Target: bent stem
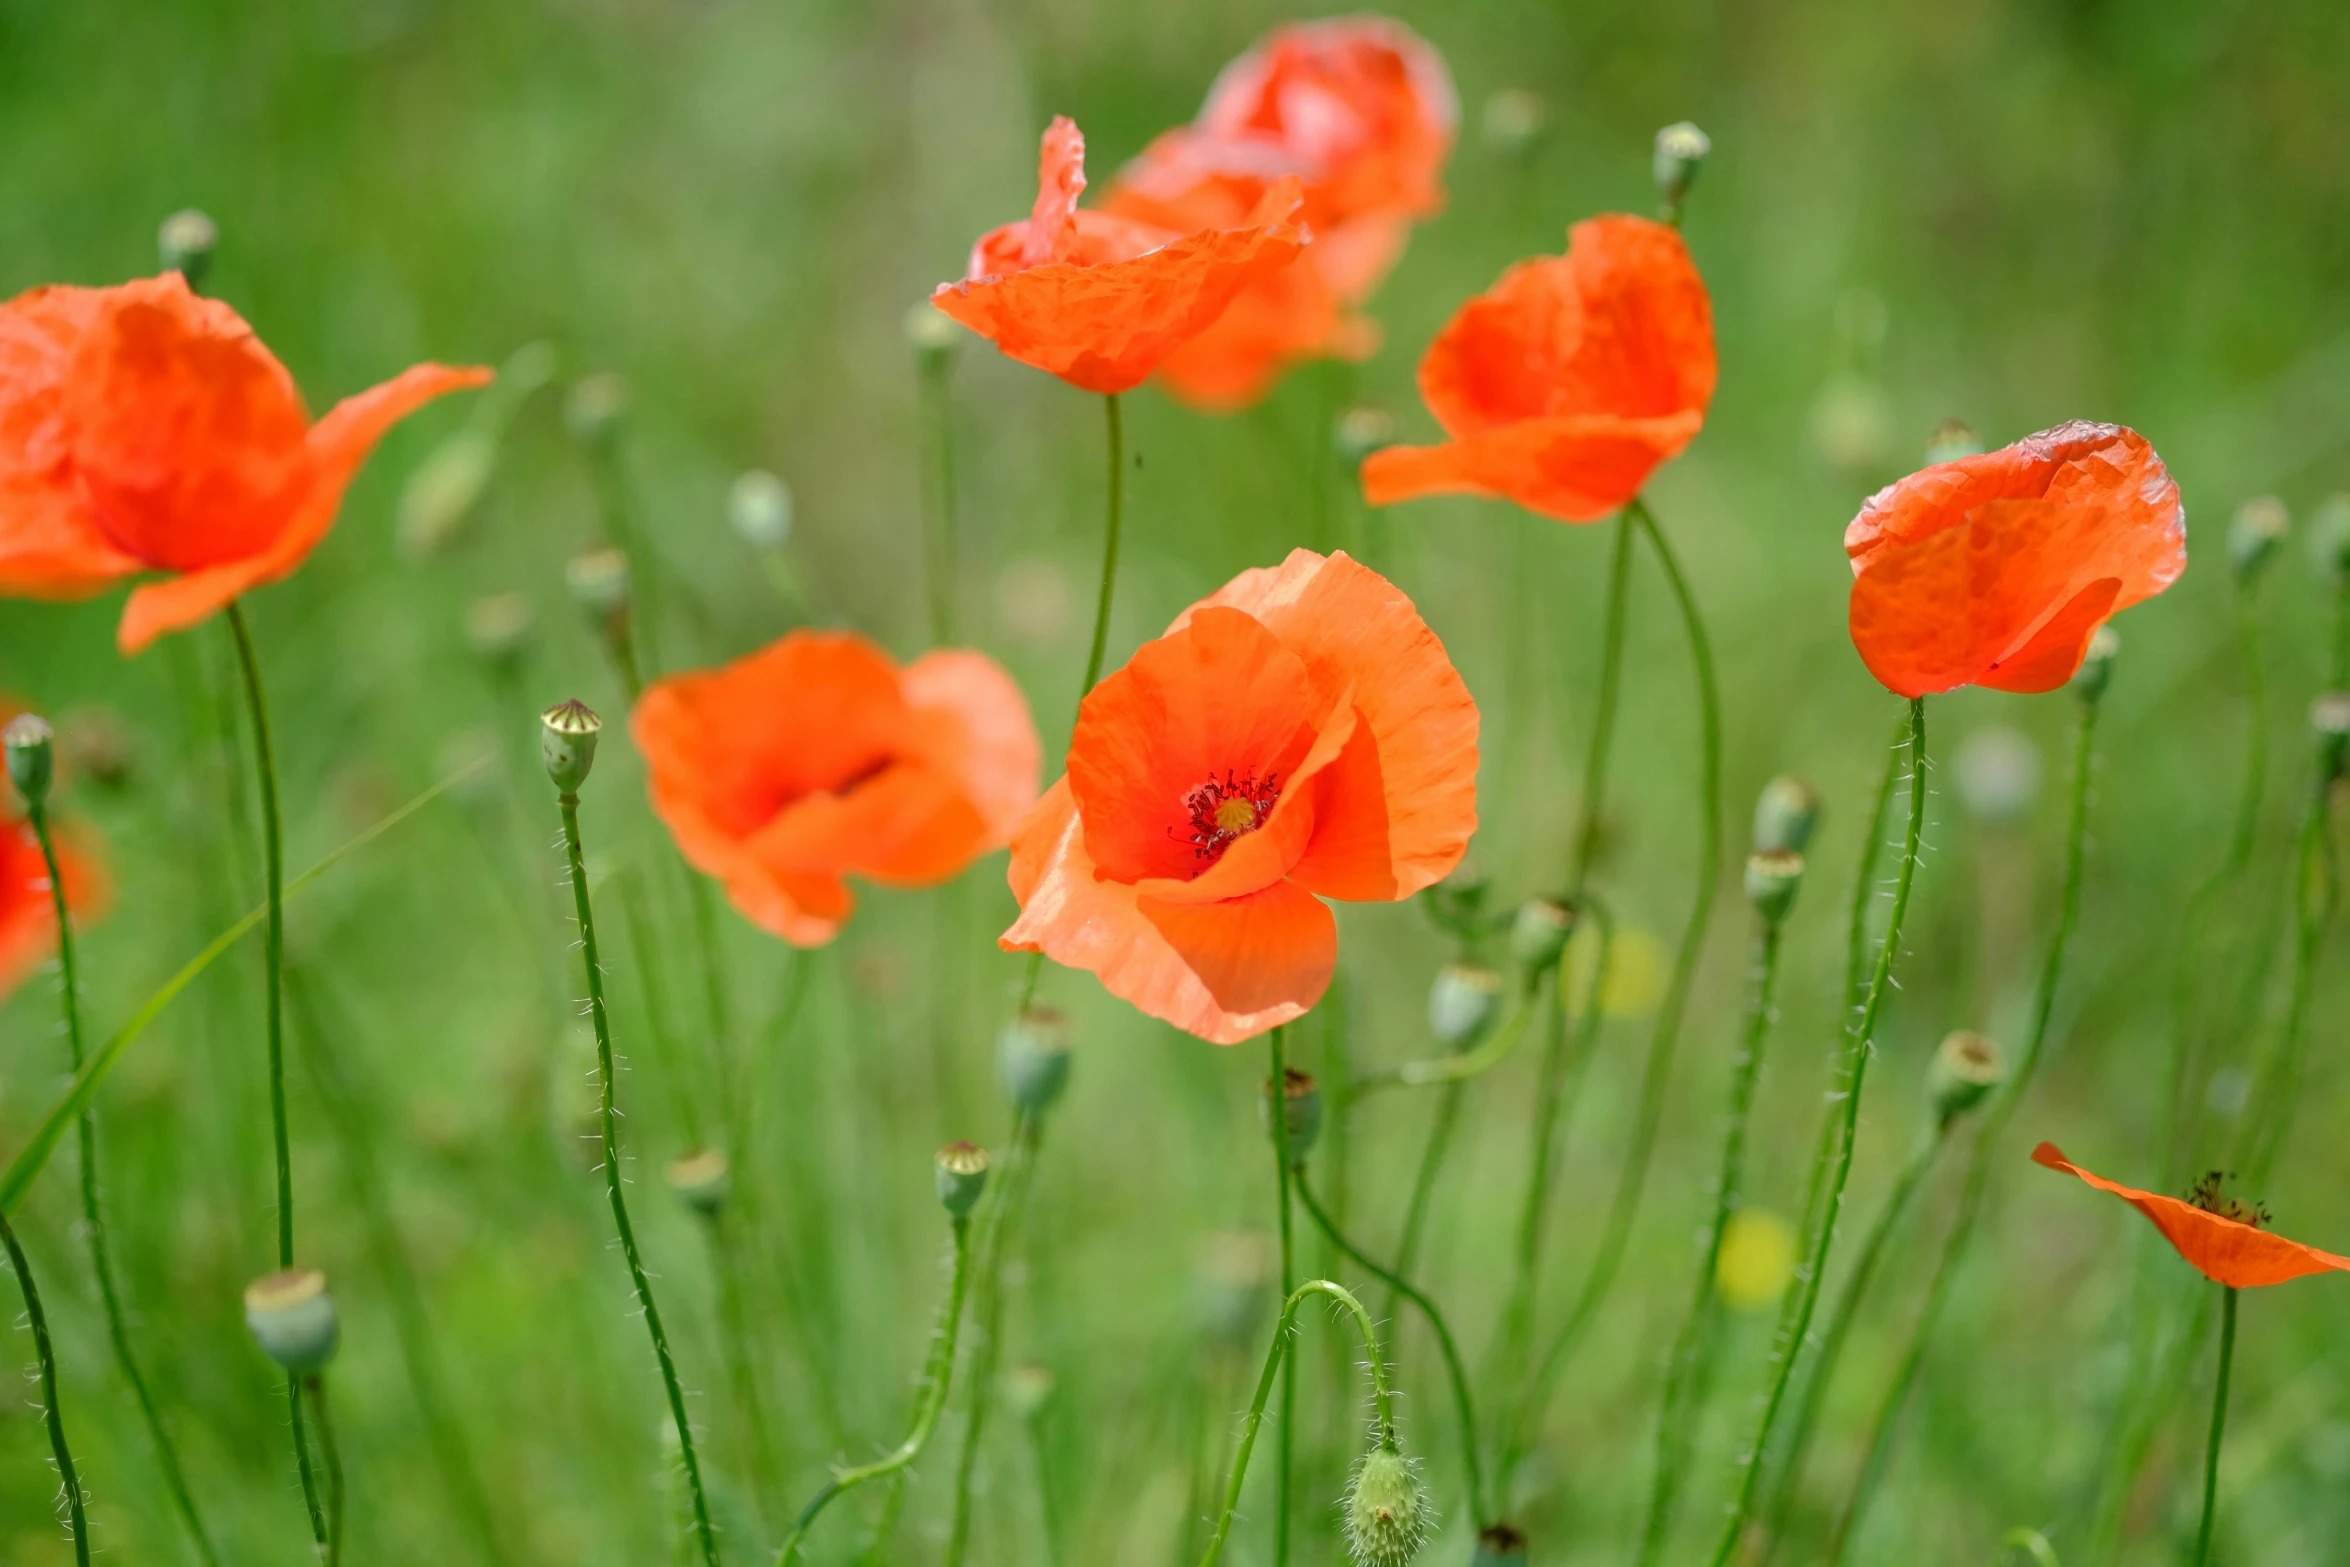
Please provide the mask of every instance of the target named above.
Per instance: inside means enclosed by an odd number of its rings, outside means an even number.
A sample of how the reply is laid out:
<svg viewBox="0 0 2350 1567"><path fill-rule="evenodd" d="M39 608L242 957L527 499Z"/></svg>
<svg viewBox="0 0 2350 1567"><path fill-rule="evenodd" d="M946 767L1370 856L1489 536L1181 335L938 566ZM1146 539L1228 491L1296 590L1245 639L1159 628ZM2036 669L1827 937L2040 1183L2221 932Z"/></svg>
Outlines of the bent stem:
<svg viewBox="0 0 2350 1567"><path fill-rule="evenodd" d="M696 1536L705 1567L718 1567L719 1555L683 1392L648 1277L643 1266L625 1202L615 1098L615 1064L578 816L578 796L568 790L559 796L569 874L573 888L598 1059L602 1156L610 1208L634 1289L655 1352L677 1434L690 1491Z"/></svg>
<svg viewBox="0 0 2350 1567"><path fill-rule="evenodd" d="M1041 1134L1041 1118L1024 1110L1017 1115L1002 1183L979 1237L974 1309L977 1337L968 1374L970 1388L968 1412L955 1474L952 1519L945 1561L948 1567L962 1567L968 1551L972 1522L972 1493L977 1461L991 1405L1002 1329L1001 1269L1024 1206Z"/></svg>
<svg viewBox="0 0 2350 1567"><path fill-rule="evenodd" d="M1243 1423L1217 1524L1198 1567L1213 1567L1220 1561L1237 1509L1243 1482L1278 1369L1291 1363L1298 1306L1311 1294L1325 1294L1352 1314L1364 1341L1367 1367L1373 1390L1374 1439L1380 1446L1391 1447L1394 1441L1392 1398L1387 1372L1373 1320L1357 1298L1342 1286L1327 1280L1311 1280L1288 1292L1249 1412Z"/></svg>
<svg viewBox="0 0 2350 1567"><path fill-rule="evenodd" d="M0 1215L0 1246L5 1248L26 1306L26 1317L34 1339L44 1418L67 1506L69 1528L75 1547L77 1567L89 1567L91 1559L83 1497L58 1404L56 1364L49 1330L27 1257L6 1218Z"/></svg>
<svg viewBox="0 0 2350 1567"><path fill-rule="evenodd" d="M1925 813L1926 724L1924 698L1911 698L1909 713L1909 817L1888 926L1858 1023L1848 1037L1841 1069L1842 1114L1835 1139L1835 1158L1823 1192L1820 1215L1806 1263L1793 1285L1798 1300L1787 1337L1775 1347L1771 1384L1753 1434L1740 1458L1740 1483L1712 1559L1713 1567L1723 1567L1737 1551L1751 1508L1765 1450L1785 1396L1798 1350L1807 1336L1824 1275L1853 1158L1862 1092L1873 1045L1873 1033L1891 979L1920 853Z"/></svg>
<svg viewBox="0 0 2350 1567"><path fill-rule="evenodd" d="M1267 1101L1276 1165L1277 1212L1280 1258L1280 1284L1285 1296L1296 1286L1291 1188L1292 1161L1290 1157L1283 1028L1276 1026L1269 1034L1269 1069ZM1290 1539L1290 1504L1293 1473L1296 1376L1294 1357L1283 1357L1282 1394L1276 1476L1275 1567L1287 1567ZM1432 1138L1430 1163L1440 1156Z"/></svg>
<svg viewBox="0 0 2350 1567"><path fill-rule="evenodd" d="M2216 1516L2216 1496L2220 1455L2223 1441L2237 1319L2238 1289L2223 1285L2223 1318L2220 1353L2206 1453L2202 1513L2194 1561L2195 1567L2204 1567L2208 1563Z"/></svg>
<svg viewBox="0 0 2350 1567"><path fill-rule="evenodd" d="M934 1330L912 1425L902 1444L882 1458L861 1466L840 1469L805 1507L775 1557L778 1567L795 1560L812 1525L831 1501L865 1483L901 1472L917 1459L930 1442L948 1397L969 1271L968 1219L956 1218L952 1224L953 1261L948 1294Z"/></svg>

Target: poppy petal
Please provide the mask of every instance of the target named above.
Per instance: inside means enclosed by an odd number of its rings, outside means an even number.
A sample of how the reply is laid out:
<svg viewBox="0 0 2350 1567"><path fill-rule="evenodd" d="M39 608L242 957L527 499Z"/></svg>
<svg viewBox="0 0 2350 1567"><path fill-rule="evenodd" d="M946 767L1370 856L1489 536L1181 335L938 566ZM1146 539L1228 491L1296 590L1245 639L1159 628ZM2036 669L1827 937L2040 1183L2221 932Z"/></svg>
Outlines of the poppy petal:
<svg viewBox="0 0 2350 1567"><path fill-rule="evenodd" d="M1138 895L1168 903L1205 903L1249 896L1284 878L1318 838L1322 798L1320 776L1348 750L1360 720L1349 690L1316 725L1312 747L1286 775L1279 800L1259 828L1232 841L1210 866L1189 880L1153 878L1134 883Z"/></svg>
<svg viewBox="0 0 2350 1567"><path fill-rule="evenodd" d="M1433 494L1469 494L1508 500L1541 515L1568 522L1592 522L1613 514L1639 492L1655 469L1679 453L1699 433L1704 415L1695 411L1641 420L1605 414L1531 418L1430 447L1397 446L1370 453L1361 466L1364 499L1378 507Z"/></svg>
<svg viewBox="0 0 2350 1567"><path fill-rule="evenodd" d="M1244 897L1209 903L1180 903L1144 896L1138 907L1226 1013L1256 1015L1291 1007L1302 1013L1320 1001L1334 972L1337 950L1336 923L1328 907L1301 887L1283 880Z"/></svg>
<svg viewBox="0 0 2350 1567"><path fill-rule="evenodd" d="M64 416L65 382L74 346L99 311L103 291L60 286L33 289L0 307L0 595L71 599L94 593L138 569L139 561L111 543L97 526L82 495L72 462L70 428Z"/></svg>
<svg viewBox="0 0 2350 1567"><path fill-rule="evenodd" d="M2183 1200L2119 1185L2070 1163L2054 1144L2042 1141L2030 1157L2040 1166L2073 1175L2093 1187L2120 1197L2147 1217L2190 1265L2218 1283L2237 1288L2270 1286L2322 1271L2350 1272L2350 1260L2204 1209Z"/></svg>
<svg viewBox="0 0 2350 1567"><path fill-rule="evenodd" d="M926 884L947 878L967 864L988 844L988 827L954 779L922 764L895 763L843 793L813 793L787 806L742 844L742 852L782 873L828 875L853 873L896 884Z"/></svg>
<svg viewBox="0 0 2350 1567"><path fill-rule="evenodd" d="M958 650L936 650L917 659L900 673L901 687L913 718L907 749L957 781L987 828L987 845L1003 844L1038 796L1043 754L1025 696L1003 667L980 653Z"/></svg>

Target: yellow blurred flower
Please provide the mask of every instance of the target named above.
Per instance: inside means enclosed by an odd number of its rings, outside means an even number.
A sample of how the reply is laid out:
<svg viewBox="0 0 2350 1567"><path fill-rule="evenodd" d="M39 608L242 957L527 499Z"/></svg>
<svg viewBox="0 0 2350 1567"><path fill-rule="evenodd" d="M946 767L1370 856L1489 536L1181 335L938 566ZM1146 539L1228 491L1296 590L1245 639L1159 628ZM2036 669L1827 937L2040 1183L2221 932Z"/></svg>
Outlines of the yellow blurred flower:
<svg viewBox="0 0 2350 1567"><path fill-rule="evenodd" d="M1617 1019L1639 1018L1655 1010L1671 960L1667 948L1654 934L1635 928L1618 928L1610 947L1608 969L1601 992L1603 1015ZM1586 994L1599 949L1599 933L1595 922L1579 922L1570 944L1566 961L1579 1007L1581 995Z"/></svg>
<svg viewBox="0 0 2350 1567"><path fill-rule="evenodd" d="M1745 1209L1732 1213L1724 1230L1715 1277L1722 1301L1734 1311L1753 1311L1778 1301L1791 1275L1795 1263L1796 1235L1786 1220L1768 1209Z"/></svg>

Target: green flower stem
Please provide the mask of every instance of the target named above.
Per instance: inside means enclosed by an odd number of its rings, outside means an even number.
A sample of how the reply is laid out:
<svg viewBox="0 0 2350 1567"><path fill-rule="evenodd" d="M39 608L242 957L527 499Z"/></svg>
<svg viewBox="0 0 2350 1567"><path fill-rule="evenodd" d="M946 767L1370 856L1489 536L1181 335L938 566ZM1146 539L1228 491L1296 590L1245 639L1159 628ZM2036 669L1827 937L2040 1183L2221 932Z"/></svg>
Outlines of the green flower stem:
<svg viewBox="0 0 2350 1567"><path fill-rule="evenodd" d="M67 1507L69 1529L74 1543L78 1567L89 1567L91 1558L84 1501L59 1407L55 1356L46 1320L28 1261L10 1224L0 1215L0 1245L5 1248L26 1306L26 1316L34 1339L45 1422Z"/></svg>
<svg viewBox="0 0 2350 1567"><path fill-rule="evenodd" d="M615 1064L579 823L577 794L566 792L559 796L568 866L580 930L591 1017L598 1049L602 1159L615 1227L658 1362L679 1441L693 1507L695 1530L705 1567L718 1567L719 1555L684 1396L650 1283L641 1260L625 1202L615 1099Z"/></svg>
<svg viewBox="0 0 2350 1567"><path fill-rule="evenodd" d="M109 1338L119 1369L133 1392L175 1506L201 1560L216 1567L218 1559L200 1518L175 1446L157 1408L133 1349L113 1270L103 1219L94 1111L85 1109L77 1121L81 1197L85 1236L106 1319ZM44 860L56 926L60 971L60 999L72 1070L78 1073L85 1063L85 1042L79 1006L75 938L61 871L46 810L40 802L27 801L27 816Z"/></svg>
<svg viewBox="0 0 2350 1567"><path fill-rule="evenodd" d="M962 1567L968 1552L973 1519L972 1496L977 1459L991 1406L1002 1333L1001 1269L1024 1208L1041 1135L1041 1119L1024 1111L1018 1114L1002 1179L981 1230L975 1267L974 1310L977 1335L969 1371L970 1392L966 1422L955 1474L952 1520L945 1560L947 1567Z"/></svg>
<svg viewBox="0 0 2350 1567"><path fill-rule="evenodd" d="M970 1269L969 1220L957 1217L952 1224L953 1260L949 1289L933 1334L912 1426L902 1443L886 1456L865 1465L840 1469L804 1508L775 1558L779 1566L795 1560L814 1521L833 1500L865 1483L901 1472L918 1458L930 1442L948 1397Z"/></svg>
<svg viewBox="0 0 2350 1567"><path fill-rule="evenodd" d="M1198 1567L1213 1567L1220 1561L1236 1513L1250 1457L1270 1399L1277 1369L1291 1362L1296 1314L1301 1303L1312 1294L1327 1295L1352 1314L1365 1343L1367 1368L1372 1383L1376 1442L1391 1446L1393 1439L1392 1395L1378 1337L1370 1315L1353 1294L1332 1281L1310 1280L1288 1292L1248 1415L1244 1419L1218 1521Z"/></svg>
<svg viewBox="0 0 2350 1567"><path fill-rule="evenodd" d="M1898 1421L1913 1387L1979 1220L1999 1144L2043 1058L2068 947L2079 918L2099 700L2085 692L2077 711L2071 767L2071 787L2058 918L2041 969L2029 1031L2017 1062L1976 1132L1960 1201L1917 1319L1873 1427L1866 1456L1831 1542L1828 1564L1839 1562L1869 1503L1891 1453Z"/></svg>
<svg viewBox="0 0 2350 1567"><path fill-rule="evenodd" d="M326 1472L329 1525L324 1554L326 1567L340 1567L347 1514L345 1477L322 1376L312 1375L303 1380L314 1415L321 1454Z"/></svg>
<svg viewBox="0 0 2350 1567"><path fill-rule="evenodd" d="M1276 1026L1269 1034L1269 1072L1266 1101L1276 1162L1277 1215L1280 1257L1280 1284L1285 1297L1296 1287L1291 1184L1293 1164L1289 1147L1283 1028ZM1296 1396L1295 1357L1283 1357L1282 1390L1276 1476L1274 1567L1286 1567L1290 1544Z"/></svg>
<svg viewBox="0 0 2350 1567"><path fill-rule="evenodd" d="M2288 886L2296 918L2287 1011L2282 1030L2263 1065L2254 1100L2254 1110L2234 1164L2255 1185L2264 1184L2283 1148L2300 1101L2307 1062L2311 1003L2324 939L2339 898L2339 878L2329 829L2332 780L2321 772L2313 781L2296 841L2295 872Z"/></svg>
<svg viewBox="0 0 2350 1567"><path fill-rule="evenodd" d="M1585 756L1578 824L1573 842L1573 859L1569 883L1569 903L1580 902L1602 833L1602 807L1620 693L1634 524L1633 510L1626 508L1619 516L1611 553L1602 638L1602 655L1593 726Z"/></svg>
<svg viewBox="0 0 2350 1567"><path fill-rule="evenodd" d="M952 354L940 353L918 355L919 405L925 445L923 479L926 520L926 567L931 639L934 646L950 646L956 635L955 592L958 570L958 550L952 408L949 389Z"/></svg>
<svg viewBox="0 0 2350 1567"><path fill-rule="evenodd" d="M2204 1567L2208 1563L2216 1516L2216 1495L2237 1323L2238 1289L2225 1286L2220 1352L2206 1454L2201 1522L2194 1560L2195 1567Z"/></svg>
<svg viewBox="0 0 2350 1567"><path fill-rule="evenodd" d="M1752 1505L1766 1450L1820 1292L1853 1159L1859 1113L1877 1020L1890 985L1920 854L1927 796L1925 703L1923 697L1911 699L1909 713L1909 817L1888 926L1857 1026L1850 1032L1839 1072L1842 1116L1835 1142L1835 1160L1824 1190L1819 1220L1806 1261L1791 1287L1798 1297L1789 1332L1775 1348L1771 1383L1755 1429L1740 1459L1740 1483L1712 1559L1713 1567L1723 1567L1737 1552Z"/></svg>
<svg viewBox="0 0 2350 1567"><path fill-rule="evenodd" d="M1763 1054L1774 1019L1783 930L1782 920L1764 918L1755 938L1755 981L1740 1054L1735 1061L1714 1207L1705 1232L1705 1246L1688 1311L1671 1352L1658 1427L1655 1470L1639 1560L1644 1564L1656 1562L1668 1537L1689 1441L1689 1427L1697 1413L1700 1363L1707 1358L1718 1317L1716 1279L1724 1232L1740 1201L1747 1131Z"/></svg>
<svg viewBox="0 0 2350 1567"><path fill-rule="evenodd" d="M1343 1234L1335 1220L1316 1198L1301 1163L1293 1172L1299 1201L1333 1246L1420 1310L1436 1336L1451 1384L1469 1485L1471 1511L1480 1528L1494 1521L1485 1494L1471 1384L1453 1335L1445 1319L1433 1300L1398 1274L1379 1264Z"/></svg>
<svg viewBox="0 0 2350 1567"><path fill-rule="evenodd" d="M1483 1043L1470 1050L1453 1055L1408 1061L1391 1068L1361 1074L1355 1079L1350 1098L1392 1086L1416 1087L1446 1085L1457 1089L1462 1082L1491 1070L1514 1052L1522 1038L1531 1013L1539 974L1527 976L1517 993L1510 1014Z"/></svg>

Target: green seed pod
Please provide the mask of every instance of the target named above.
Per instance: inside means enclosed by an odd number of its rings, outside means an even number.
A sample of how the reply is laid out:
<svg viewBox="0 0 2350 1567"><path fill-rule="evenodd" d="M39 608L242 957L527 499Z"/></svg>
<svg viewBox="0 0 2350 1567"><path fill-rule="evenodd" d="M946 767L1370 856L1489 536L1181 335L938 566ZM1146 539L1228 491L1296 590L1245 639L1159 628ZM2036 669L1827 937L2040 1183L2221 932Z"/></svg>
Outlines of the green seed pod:
<svg viewBox="0 0 2350 1567"><path fill-rule="evenodd" d="M2100 626L2091 637L2083 662L2072 682L2075 693L2083 703L2094 704L2101 699L2110 683L2113 664L2120 647L2118 635L2108 626Z"/></svg>
<svg viewBox="0 0 2350 1567"><path fill-rule="evenodd" d="M508 592L481 596L468 605L464 626L469 649L486 665L510 671L519 664L530 644L535 628L535 616L529 601L519 593Z"/></svg>
<svg viewBox="0 0 2350 1567"><path fill-rule="evenodd" d="M1745 869L1745 888L1749 901L1766 924L1776 927L1787 917L1799 889L1804 870L1803 856L1790 850L1762 850L1750 856Z"/></svg>
<svg viewBox="0 0 2350 1567"><path fill-rule="evenodd" d="M1425 1541L1431 1519L1420 1485L1410 1465L1394 1447L1384 1445L1367 1454L1359 1466L1347 1502L1347 1543L1357 1567L1407 1567Z"/></svg>
<svg viewBox="0 0 2350 1567"><path fill-rule="evenodd" d="M1527 1567L1527 1541L1524 1535L1507 1523L1498 1523L1480 1532L1470 1567Z"/></svg>
<svg viewBox="0 0 2350 1567"><path fill-rule="evenodd" d="M2343 778L2350 767L2350 692L2336 691L2323 694L2312 704L2310 721L2316 738L2318 760L2321 776L2329 783ZM13 770L15 754L11 751L11 765Z"/></svg>
<svg viewBox="0 0 2350 1567"><path fill-rule="evenodd" d="M1383 409L1371 406L1359 406L1349 409L1338 418L1334 433L1335 446L1341 460L1349 467L1356 467L1371 453L1393 443L1396 435L1396 424L1392 415Z"/></svg>
<svg viewBox="0 0 2350 1567"><path fill-rule="evenodd" d="M1431 1031L1439 1041L1457 1050L1466 1050L1477 1044L1490 1030L1500 1011L1503 976L1486 966L1467 962L1452 962L1440 969L1431 987L1428 1003L1428 1019Z"/></svg>
<svg viewBox="0 0 2350 1567"><path fill-rule="evenodd" d="M1655 138L1652 168L1655 183L1668 211L1677 210L1711 149L1710 138L1694 123L1683 121L1659 129Z"/></svg>
<svg viewBox="0 0 2350 1567"><path fill-rule="evenodd" d="M565 565L566 586L571 598L590 625L601 631L628 609L631 593L631 572L627 556L616 548L597 548L574 556Z"/></svg>
<svg viewBox="0 0 2350 1567"><path fill-rule="evenodd" d="M158 247L163 270L179 272L191 290L200 290L207 275L218 241L218 229L213 219L200 210L191 208L173 213L163 221L158 232Z"/></svg>
<svg viewBox="0 0 2350 1567"><path fill-rule="evenodd" d="M245 1320L258 1346L273 1362L297 1377L321 1371L333 1358L339 1343L339 1325L336 1310L323 1274L315 1270L299 1269L272 1273L254 1281L244 1291Z"/></svg>
<svg viewBox="0 0 2350 1567"><path fill-rule="evenodd" d="M29 806L41 806L47 798L54 778L54 737L51 725L37 714L23 713L10 720L0 734L0 747L4 747L6 769L10 779Z"/></svg>
<svg viewBox="0 0 2350 1567"><path fill-rule="evenodd" d="M1822 804L1817 790L1807 781L1789 774L1772 778L1758 796L1753 819L1753 848L1758 851L1784 850L1800 854L1805 852L1819 819Z"/></svg>
<svg viewBox="0 0 2350 1567"><path fill-rule="evenodd" d="M1571 905L1562 900L1535 898L1521 906L1514 922L1510 939L1511 957L1522 972L1532 973L1549 970L1558 964L1576 923L1576 914Z"/></svg>
<svg viewBox="0 0 2350 1567"><path fill-rule="evenodd" d="M687 1207L706 1218L715 1218L723 1211L731 1194L731 1172L727 1156L718 1148L704 1148L684 1155L668 1164L666 1174L671 1189Z"/></svg>
<svg viewBox="0 0 2350 1567"><path fill-rule="evenodd" d="M1520 159L1529 155L1541 140L1549 118L1547 101L1539 94L1525 88L1502 88L1487 96L1480 115L1480 127L1484 142L1495 153L1505 158Z"/></svg>
<svg viewBox="0 0 2350 1567"><path fill-rule="evenodd" d="M1005 1093L1015 1106L1032 1116L1041 1114L1057 1101L1065 1089L1070 1072L1071 1044L1069 1025L1064 1013L1048 1008L1033 1008L1006 1024L998 1037L997 1056L999 1079Z"/></svg>
<svg viewBox="0 0 2350 1567"><path fill-rule="evenodd" d="M967 1141L957 1141L942 1148L935 1158L936 1193L950 1216L958 1220L966 1218L977 1204L985 1188L990 1167L989 1157L983 1149Z"/></svg>
<svg viewBox="0 0 2350 1567"><path fill-rule="evenodd" d="M739 475L730 488L727 504L728 524L747 545L760 552L780 551L789 543L794 520L794 504L792 492L783 480L766 470L750 469Z"/></svg>
<svg viewBox="0 0 2350 1567"><path fill-rule="evenodd" d="M1924 454L1926 466L1934 466L1981 454L1985 449L1982 439L1975 429L1962 420L1950 418L1937 427L1930 439Z"/></svg>
<svg viewBox="0 0 2350 1567"><path fill-rule="evenodd" d="M613 372L596 372L583 377L574 385L566 401L564 415L566 426L577 440L591 446L604 444L615 436L628 411L630 399L628 383Z"/></svg>
<svg viewBox="0 0 2350 1567"><path fill-rule="evenodd" d="M2232 521L2227 542L2231 565L2239 582L2248 585L2258 577L2290 533L2290 515L2283 501L2274 495L2249 498L2239 506Z"/></svg>
<svg viewBox="0 0 2350 1567"><path fill-rule="evenodd" d="M1310 1074L1291 1068L1284 1072L1287 1154L1292 1165L1301 1164L1317 1141L1322 1122L1322 1108L1317 1084ZM1260 1089L1260 1107L1269 1136L1272 1128L1269 1104L1271 1095L1269 1082Z"/></svg>
<svg viewBox="0 0 2350 1567"><path fill-rule="evenodd" d="M909 307L902 318L902 327L907 341L924 365L937 365L951 358L964 334L960 325L926 298Z"/></svg>
<svg viewBox="0 0 2350 1567"><path fill-rule="evenodd" d="M1929 1063L1925 1081L1926 1097L1938 1124L1943 1125L1979 1106L2005 1078L2007 1068L2003 1051L1992 1038L1962 1029L1944 1037Z"/></svg>
<svg viewBox="0 0 2350 1567"><path fill-rule="evenodd" d="M551 779L562 794L574 796L591 771L601 727L601 718L577 699L569 699L542 712L542 755Z"/></svg>

